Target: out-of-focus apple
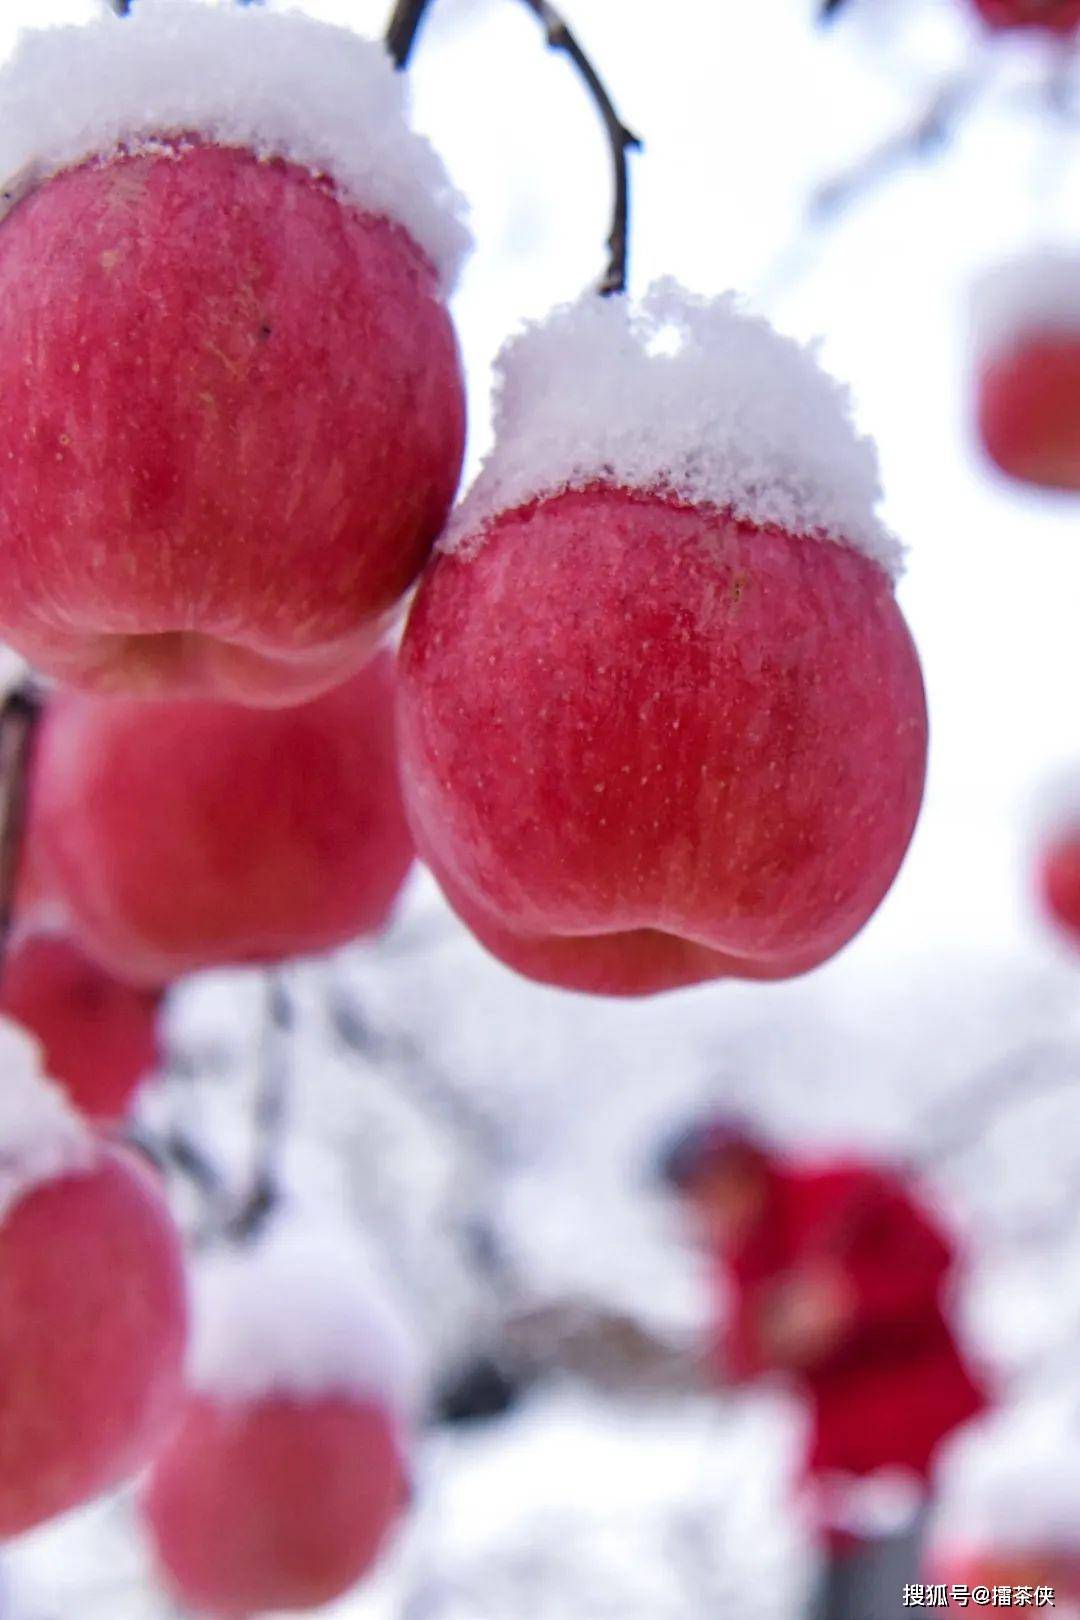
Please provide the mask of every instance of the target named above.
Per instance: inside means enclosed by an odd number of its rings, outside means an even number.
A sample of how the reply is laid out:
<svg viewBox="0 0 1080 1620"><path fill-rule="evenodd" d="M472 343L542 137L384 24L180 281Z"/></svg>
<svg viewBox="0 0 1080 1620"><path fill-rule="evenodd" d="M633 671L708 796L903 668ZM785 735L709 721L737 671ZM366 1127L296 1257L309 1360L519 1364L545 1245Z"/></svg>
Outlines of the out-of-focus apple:
<svg viewBox="0 0 1080 1620"><path fill-rule="evenodd" d="M344 685L294 709L260 710L207 699L122 700L58 692L47 707L37 744L31 809L32 837L44 887L62 898L76 940L96 960L128 982L159 986L186 972L221 964L267 962L324 950L383 926L413 859L400 793L393 724L394 660L385 652Z"/></svg>

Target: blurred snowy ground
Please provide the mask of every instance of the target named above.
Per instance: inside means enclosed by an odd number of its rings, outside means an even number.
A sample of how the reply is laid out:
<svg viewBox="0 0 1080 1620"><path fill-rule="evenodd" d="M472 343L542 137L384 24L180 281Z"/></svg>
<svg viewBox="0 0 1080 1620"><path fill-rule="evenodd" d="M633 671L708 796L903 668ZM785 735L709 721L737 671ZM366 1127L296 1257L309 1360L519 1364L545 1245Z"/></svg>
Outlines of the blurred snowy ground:
<svg viewBox="0 0 1080 1620"><path fill-rule="evenodd" d="M960 0L850 0L850 18L826 37L808 26L813 1L565 0L566 8L649 149L636 164L635 284L672 271L698 291L741 285L796 335L824 334L824 360L853 383L860 419L881 441L890 520L913 548L901 598L925 659L935 737L927 809L908 864L878 919L836 964L789 987L718 986L635 1007L588 1002L521 984L468 941L421 880L387 942L292 974L301 1018L286 1180L300 1204L360 1225L402 1290L435 1373L486 1339L508 1286L525 1301L582 1295L630 1312L659 1332L685 1332L700 1315L699 1269L644 1174L658 1134L706 1101L743 1107L781 1142L902 1155L971 1239L972 1284L958 1304L967 1340L997 1373L1011 1409L951 1467L944 1515L962 1526L983 1475L1037 1454L1072 1459L1080 1432L1080 971L1039 928L1027 890L1031 805L1044 776L1080 755L1077 508L1072 500L1025 495L990 478L977 463L967 419L966 288L989 261L1022 247L1075 242L1080 211L1077 127L1045 106L1051 63L1040 45L1006 45L977 58L988 85L956 141L933 165L902 171L826 232L804 229L813 189L915 116L975 51ZM376 1581L332 1613L354 1620L792 1620L808 1554L785 1493L800 1420L783 1400L613 1402L566 1384L536 1391L518 1413L479 1432L432 1435L421 1450L419 1515ZM577 292L600 266L609 175L593 116L566 64L544 56L533 18L504 0L437 0L414 70L418 115L472 200L480 247L455 307L473 380L473 459L484 449L488 362L513 323ZM174 1115L242 1178L262 992L256 976L239 974L193 983L173 1007L174 1075L144 1106L153 1125ZM32 1538L10 1556L14 1620L165 1620L121 1500ZM89 14L92 0L5 0L0 27ZM310 0L310 11L372 31L386 8L372 0ZM475 1266L475 1222L494 1226L507 1263L498 1283Z"/></svg>

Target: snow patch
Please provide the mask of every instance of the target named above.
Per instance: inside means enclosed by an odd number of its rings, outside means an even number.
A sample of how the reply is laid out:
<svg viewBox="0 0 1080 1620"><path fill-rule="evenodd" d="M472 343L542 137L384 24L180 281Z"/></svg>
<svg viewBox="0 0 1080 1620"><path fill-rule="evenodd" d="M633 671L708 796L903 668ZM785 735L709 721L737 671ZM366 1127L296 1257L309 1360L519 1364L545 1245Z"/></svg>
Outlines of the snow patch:
<svg viewBox="0 0 1080 1620"><path fill-rule="evenodd" d="M973 285L970 303L970 318L976 352L981 355L994 354L1012 346L1019 339L1038 333L1070 333L1080 338L1080 255L1063 249L1017 256L984 273Z"/></svg>
<svg viewBox="0 0 1080 1620"><path fill-rule="evenodd" d="M70 1104L61 1088L44 1075L41 1045L15 1022L0 1016L0 1222L25 1195L43 1183L92 1170L98 1157L94 1134Z"/></svg>
<svg viewBox="0 0 1080 1620"><path fill-rule="evenodd" d="M462 202L432 145L409 127L406 78L395 71L382 45L300 13L194 0L139 0L127 18L107 13L91 24L24 31L0 76L0 165L8 206L50 175L85 160L153 146L156 138L195 132L221 145L251 148L260 158L280 157L333 180L343 198L366 212L387 216L402 225L432 260L446 289L451 288L470 243Z"/></svg>
<svg viewBox="0 0 1080 1620"><path fill-rule="evenodd" d="M900 572L903 548L875 514L882 492L876 450L853 426L848 391L823 372L813 352L776 332L766 320L743 311L732 293L715 299L700 298L667 279L656 283L637 306L623 297L603 299L591 293L526 327L505 345L496 364L495 446L438 546L468 556L498 513L597 481L665 492L688 502L733 511L745 520L844 543L866 554L894 577Z"/></svg>
<svg viewBox="0 0 1080 1620"><path fill-rule="evenodd" d="M201 1262L194 1277L194 1324L189 1375L195 1389L232 1401L254 1400L273 1393L310 1398L334 1393L379 1399L407 1425L419 1404L419 1372L413 1338L388 1287L365 1250L338 1235L274 1229L257 1246L214 1253Z"/></svg>

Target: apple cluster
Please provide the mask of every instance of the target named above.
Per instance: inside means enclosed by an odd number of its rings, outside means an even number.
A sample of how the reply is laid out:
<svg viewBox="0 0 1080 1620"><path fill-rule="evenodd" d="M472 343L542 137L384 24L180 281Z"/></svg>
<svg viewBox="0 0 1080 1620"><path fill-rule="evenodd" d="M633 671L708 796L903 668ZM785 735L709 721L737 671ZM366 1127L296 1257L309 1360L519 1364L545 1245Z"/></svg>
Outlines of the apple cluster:
<svg viewBox="0 0 1080 1620"><path fill-rule="evenodd" d="M458 200L433 150L407 127L401 82L381 49L295 14L144 0L131 16L26 40L0 83L0 162L10 175L0 232L0 635L49 683L34 752L17 927L0 982L0 1008L37 1034L54 1086L35 1076L34 1130L12 1139L18 1177L0 1221L0 1533L13 1533L82 1501L157 1453L145 1515L169 1581L192 1606L234 1616L326 1602L369 1567L407 1497L403 1429L357 1367L299 1381L273 1368L255 1389L181 1372L185 1314L180 1241L149 1175L92 1129L120 1116L155 1059L155 1012L170 983L202 968L315 955L384 927L418 850L457 913L486 949L523 975L573 990L635 997L722 977L782 979L822 964L863 928L891 886L917 823L928 730L919 661L894 595L901 548L880 521L876 454L852 425L847 397L807 352L728 299L700 299L662 282L639 303L590 294L512 339L500 361L495 442L467 498L453 511L465 443L464 379L447 301L465 242ZM398 648L386 637L416 586Z"/></svg>

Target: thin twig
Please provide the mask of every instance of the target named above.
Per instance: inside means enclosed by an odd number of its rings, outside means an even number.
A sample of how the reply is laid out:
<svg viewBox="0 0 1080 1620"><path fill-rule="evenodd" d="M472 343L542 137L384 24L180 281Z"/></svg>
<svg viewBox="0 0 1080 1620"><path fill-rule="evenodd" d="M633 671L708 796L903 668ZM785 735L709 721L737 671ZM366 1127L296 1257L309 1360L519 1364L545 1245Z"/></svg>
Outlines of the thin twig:
<svg viewBox="0 0 1080 1620"><path fill-rule="evenodd" d="M0 710L0 971L3 964L13 924L29 791L29 782L34 740L42 705L40 696L31 683L25 682L8 695Z"/></svg>
<svg viewBox="0 0 1080 1620"><path fill-rule="evenodd" d="M601 296L624 292L627 281L630 196L628 164L628 152L641 148L642 142L622 121L602 80L563 17L547 0L522 0L543 25L549 47L567 55L585 84L601 116L611 149L614 189L612 223L607 242L610 257L598 287ZM431 0L397 0L385 37L386 48L399 70L407 65Z"/></svg>
<svg viewBox="0 0 1080 1620"><path fill-rule="evenodd" d="M831 22L842 8L847 0L820 0L819 15L819 20L824 23Z"/></svg>
<svg viewBox="0 0 1080 1620"><path fill-rule="evenodd" d="M397 0L385 34L385 45L396 67L401 70L407 66L430 0Z"/></svg>
<svg viewBox="0 0 1080 1620"><path fill-rule="evenodd" d="M241 1242L256 1236L280 1201L279 1156L286 1123L286 1105L291 1064L290 1039L294 1023L293 1005L280 969L270 969L266 976L266 1012L260 1064L259 1087L254 1112L255 1156L249 1192L229 1225L228 1235Z"/></svg>
<svg viewBox="0 0 1080 1620"><path fill-rule="evenodd" d="M601 296L624 292L627 285L629 229L629 191L628 152L642 148L642 142L621 120L602 81L565 21L547 0L523 0L544 26L549 47L568 56L584 82L600 113L610 143L614 181L614 201L611 230L607 239L609 260L598 288Z"/></svg>

